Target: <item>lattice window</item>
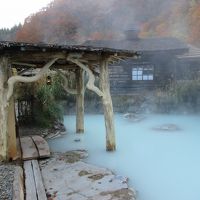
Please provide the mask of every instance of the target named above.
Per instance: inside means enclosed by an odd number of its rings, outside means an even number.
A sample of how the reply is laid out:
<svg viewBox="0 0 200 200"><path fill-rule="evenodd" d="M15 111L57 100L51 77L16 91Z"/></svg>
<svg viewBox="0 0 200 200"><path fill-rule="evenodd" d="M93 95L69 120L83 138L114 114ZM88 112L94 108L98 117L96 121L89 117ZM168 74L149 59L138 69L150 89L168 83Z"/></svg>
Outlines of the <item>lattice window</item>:
<svg viewBox="0 0 200 200"><path fill-rule="evenodd" d="M154 66L149 64L144 64L142 65L135 65L132 69L132 80L137 81L152 81L154 78Z"/></svg>

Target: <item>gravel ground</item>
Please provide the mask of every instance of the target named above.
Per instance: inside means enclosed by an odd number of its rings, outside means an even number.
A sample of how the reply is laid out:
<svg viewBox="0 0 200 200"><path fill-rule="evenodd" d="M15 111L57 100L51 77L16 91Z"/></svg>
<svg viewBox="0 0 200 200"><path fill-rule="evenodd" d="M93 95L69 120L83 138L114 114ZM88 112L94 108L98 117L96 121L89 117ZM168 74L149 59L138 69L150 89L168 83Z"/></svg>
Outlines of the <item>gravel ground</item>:
<svg viewBox="0 0 200 200"><path fill-rule="evenodd" d="M13 187L12 186L14 178L15 166L13 165L5 165L0 163L0 200L12 200L12 194L13 190L12 192Z"/></svg>

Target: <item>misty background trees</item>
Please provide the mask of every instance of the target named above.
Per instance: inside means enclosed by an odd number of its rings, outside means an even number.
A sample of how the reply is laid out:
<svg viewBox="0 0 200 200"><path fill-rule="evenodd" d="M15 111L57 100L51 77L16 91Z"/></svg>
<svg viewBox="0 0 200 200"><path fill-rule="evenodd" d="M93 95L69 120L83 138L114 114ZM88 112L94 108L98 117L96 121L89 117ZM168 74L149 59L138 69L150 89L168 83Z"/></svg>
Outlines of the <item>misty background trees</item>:
<svg viewBox="0 0 200 200"><path fill-rule="evenodd" d="M27 17L23 25L16 26L10 29L0 29L0 40L13 40L22 42L40 42L66 44L79 44L89 39L111 39L120 38L124 30L135 28L140 29L140 37L155 36L172 36L177 37L187 42L200 46L200 19L200 0L168 0L164 1L160 0L108 0L75 0L54 0L49 5L38 12Z"/></svg>

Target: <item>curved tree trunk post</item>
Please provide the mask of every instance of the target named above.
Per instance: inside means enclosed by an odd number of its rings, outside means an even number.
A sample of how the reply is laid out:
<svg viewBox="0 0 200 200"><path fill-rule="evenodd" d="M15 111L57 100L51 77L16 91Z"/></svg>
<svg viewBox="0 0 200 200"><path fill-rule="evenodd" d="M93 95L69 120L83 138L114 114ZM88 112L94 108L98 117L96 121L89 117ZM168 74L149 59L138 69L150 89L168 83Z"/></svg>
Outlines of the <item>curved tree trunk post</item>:
<svg viewBox="0 0 200 200"><path fill-rule="evenodd" d="M8 71L8 59L5 57L0 57L0 160L7 160L8 152L8 109L6 95L7 97L7 89Z"/></svg>
<svg viewBox="0 0 200 200"><path fill-rule="evenodd" d="M69 84L68 81L69 81L65 75L66 74L63 74L60 70L56 70L59 75L63 78L64 82L62 85L63 89L68 93L73 95L77 95L77 89L73 89L69 88Z"/></svg>
<svg viewBox="0 0 200 200"><path fill-rule="evenodd" d="M109 75L108 66L108 60L106 59L104 59L100 61L100 86L101 90L103 93L104 94L102 98L104 111L105 124L106 128L106 150L109 151L113 151L116 149L115 136L114 120L113 109L112 101L110 93Z"/></svg>
<svg viewBox="0 0 200 200"><path fill-rule="evenodd" d="M16 133L16 129L15 112L15 104L14 99L15 98L11 97L8 110L8 157L14 160L15 159L17 158L17 146Z"/></svg>
<svg viewBox="0 0 200 200"><path fill-rule="evenodd" d="M76 73L77 90L76 101L76 133L84 133L84 91L85 93L84 86L84 70L80 69L78 69Z"/></svg>

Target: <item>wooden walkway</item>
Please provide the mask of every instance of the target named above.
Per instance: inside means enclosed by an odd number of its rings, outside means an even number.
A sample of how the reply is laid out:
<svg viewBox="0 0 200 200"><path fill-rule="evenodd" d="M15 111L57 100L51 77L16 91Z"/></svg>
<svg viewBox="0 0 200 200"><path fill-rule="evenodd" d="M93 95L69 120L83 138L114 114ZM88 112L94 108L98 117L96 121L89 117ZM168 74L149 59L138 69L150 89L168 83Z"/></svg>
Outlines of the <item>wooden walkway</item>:
<svg viewBox="0 0 200 200"><path fill-rule="evenodd" d="M41 174L38 162L37 160L31 160L27 161L24 161L24 170L25 178L26 200L46 200L47 198Z"/></svg>
<svg viewBox="0 0 200 200"><path fill-rule="evenodd" d="M23 166L24 171L25 195L25 200L47 200L47 198L39 166L38 161L37 159L50 157L50 152L48 144L45 139L39 136L35 135L31 136L21 137L19 141L20 141L21 151L22 160L24 161Z"/></svg>
<svg viewBox="0 0 200 200"><path fill-rule="evenodd" d="M25 162L25 160L30 160L34 159L50 157L50 152L48 144L41 136L34 135L36 136L31 136L21 137L20 140L21 147L22 153L22 158Z"/></svg>

